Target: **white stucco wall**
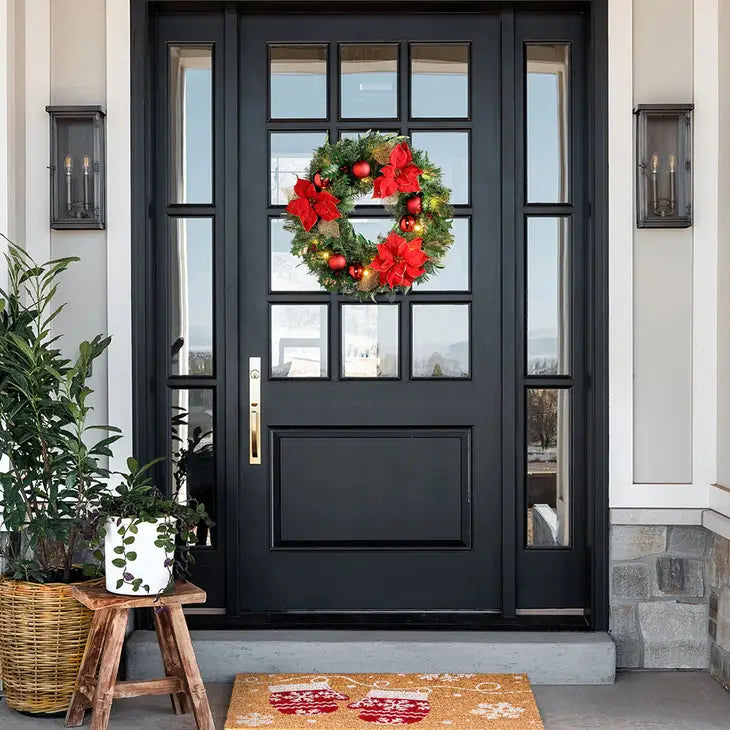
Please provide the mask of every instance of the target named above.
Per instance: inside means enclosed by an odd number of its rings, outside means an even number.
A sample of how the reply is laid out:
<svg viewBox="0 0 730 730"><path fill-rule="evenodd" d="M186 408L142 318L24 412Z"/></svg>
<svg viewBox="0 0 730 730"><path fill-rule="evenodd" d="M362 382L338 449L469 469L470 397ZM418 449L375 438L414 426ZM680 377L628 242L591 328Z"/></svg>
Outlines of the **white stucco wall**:
<svg viewBox="0 0 730 730"><path fill-rule="evenodd" d="M730 9L724 0L609 0L610 376L610 506L617 511L665 508L700 510L709 506L712 482L730 483L730 373L730 272L727 194L730 190L730 108L725 88L730 88L730 51L718 39L730 37ZM114 423L131 432L131 400L129 166L129 10L127 0L0 0L0 65L8 71L0 79L0 155L7 149L8 167L0 173L0 227L38 256L77 254L83 259L60 294L70 303L59 325L71 344L102 331L114 334L111 353L93 374L97 420ZM695 102L695 226L686 230L636 230L634 223L634 105L641 102ZM107 106L108 224L107 231L50 231L48 227L48 122L45 106L50 103L87 103Z"/></svg>

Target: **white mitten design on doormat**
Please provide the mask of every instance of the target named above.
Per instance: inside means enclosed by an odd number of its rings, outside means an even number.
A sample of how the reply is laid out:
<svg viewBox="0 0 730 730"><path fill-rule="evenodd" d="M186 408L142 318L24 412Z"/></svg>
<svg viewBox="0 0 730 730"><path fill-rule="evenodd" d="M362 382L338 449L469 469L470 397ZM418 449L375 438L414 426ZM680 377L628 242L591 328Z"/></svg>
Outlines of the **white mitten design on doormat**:
<svg viewBox="0 0 730 730"><path fill-rule="evenodd" d="M269 703L281 713L308 716L335 712L338 708L337 701L344 701L349 700L348 696L334 691L327 682L314 682L303 684L293 684L269 686Z"/></svg>
<svg viewBox="0 0 730 730"><path fill-rule="evenodd" d="M399 690L371 690L365 698L349 704L347 708L360 710L359 719L372 723L386 725L399 725L417 723L427 716L431 708L428 700L429 696L427 692Z"/></svg>

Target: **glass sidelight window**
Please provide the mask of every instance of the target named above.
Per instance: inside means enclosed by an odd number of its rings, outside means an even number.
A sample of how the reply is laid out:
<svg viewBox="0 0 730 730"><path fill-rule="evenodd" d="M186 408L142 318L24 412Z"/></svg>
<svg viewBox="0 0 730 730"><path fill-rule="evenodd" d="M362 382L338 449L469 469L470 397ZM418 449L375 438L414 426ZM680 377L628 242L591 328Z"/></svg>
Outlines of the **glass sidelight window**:
<svg viewBox="0 0 730 730"><path fill-rule="evenodd" d="M526 452L527 506L527 545L533 547L561 547L569 545L570 509L570 426L569 391L565 389L545 388L528 388L526 399L526 427L527 439Z"/></svg>
<svg viewBox="0 0 730 730"><path fill-rule="evenodd" d="M570 46L566 44L526 44L526 71L527 201L533 203L565 203L569 201L569 190Z"/></svg>
<svg viewBox="0 0 730 730"><path fill-rule="evenodd" d="M192 389L172 388L170 392L171 398L170 426L171 450L171 478L170 493L179 495L181 501L195 500L204 503L209 514L216 519L217 509L214 422L214 390L210 388L198 388ZM214 530L202 523L195 528L199 546L211 546L214 542Z"/></svg>
<svg viewBox="0 0 730 730"><path fill-rule="evenodd" d="M575 455L573 420L577 384L581 375L580 363L573 357L580 315L575 309L577 262L582 261L581 241L575 239L582 208L572 198L574 168L571 156L571 122L573 95L571 88L571 55L574 49L570 43L529 43L523 46L524 78L523 96L524 122L522 141L525 162L520 193L524 214L520 257L524 273L522 295L524 360L522 370L524 434L523 456L525 544L529 548L565 548L572 545L572 514L575 502L571 476Z"/></svg>
<svg viewBox="0 0 730 730"><path fill-rule="evenodd" d="M170 182L171 191L170 202L198 204L211 203L213 194L213 89L213 47L209 45L186 44L169 46L170 147L171 169Z"/></svg>

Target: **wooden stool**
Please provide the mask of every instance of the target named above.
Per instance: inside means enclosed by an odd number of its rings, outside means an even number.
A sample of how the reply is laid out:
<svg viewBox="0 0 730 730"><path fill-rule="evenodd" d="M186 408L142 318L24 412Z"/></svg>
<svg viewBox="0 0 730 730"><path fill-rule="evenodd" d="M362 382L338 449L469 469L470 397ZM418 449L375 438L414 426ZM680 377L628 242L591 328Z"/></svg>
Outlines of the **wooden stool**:
<svg viewBox="0 0 730 730"><path fill-rule="evenodd" d="M190 704L199 730L215 730L207 695L198 667L182 608L182 604L205 603L207 593L189 582L180 581L175 584L174 591L155 602L155 596L125 596L109 593L102 586L73 588L74 596L94 613L90 631L65 724L68 728L82 725L86 709L92 707L91 730L105 730L108 724L113 699L151 695L170 694L173 709L176 714L188 713ZM154 613L155 628L164 664L165 678L140 681L116 681L128 620L129 608L155 607L161 604L165 606L164 610Z"/></svg>

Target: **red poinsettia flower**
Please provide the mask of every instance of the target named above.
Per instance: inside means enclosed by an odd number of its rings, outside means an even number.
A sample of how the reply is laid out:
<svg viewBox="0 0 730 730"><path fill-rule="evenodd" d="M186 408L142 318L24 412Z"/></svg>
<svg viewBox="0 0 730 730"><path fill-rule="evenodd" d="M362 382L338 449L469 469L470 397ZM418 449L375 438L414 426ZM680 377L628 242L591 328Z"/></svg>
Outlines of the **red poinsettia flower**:
<svg viewBox="0 0 730 730"><path fill-rule="evenodd" d="M307 180L298 178L294 191L298 197L289 202L285 211L299 217L305 230L309 231L316 223L319 218L326 221L338 219L341 215L337 207L340 200L325 190L318 191L313 183Z"/></svg>
<svg viewBox="0 0 730 730"><path fill-rule="evenodd" d="M409 241L393 232L391 232L383 243L378 244L378 253L370 265L371 269L379 272L380 284L383 285L387 283L392 290L397 286L410 287L416 279L425 272L423 265L429 258L422 250L422 238L416 238Z"/></svg>
<svg viewBox="0 0 730 730"><path fill-rule="evenodd" d="M390 162L381 169L381 176L374 181L374 189L373 198L387 198L398 192L417 192L421 190L418 177L423 171L412 162L412 154L406 142L401 142L392 151L389 158Z"/></svg>

